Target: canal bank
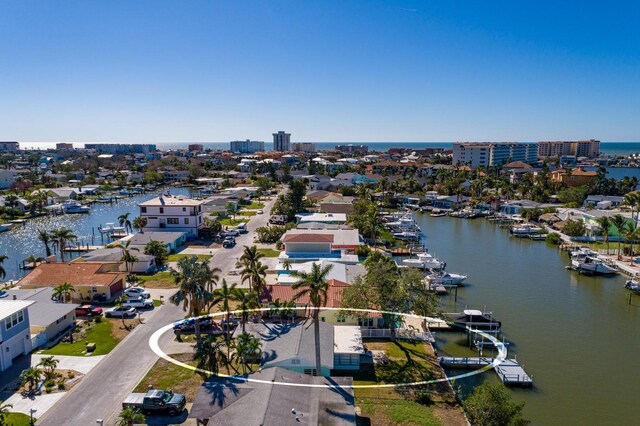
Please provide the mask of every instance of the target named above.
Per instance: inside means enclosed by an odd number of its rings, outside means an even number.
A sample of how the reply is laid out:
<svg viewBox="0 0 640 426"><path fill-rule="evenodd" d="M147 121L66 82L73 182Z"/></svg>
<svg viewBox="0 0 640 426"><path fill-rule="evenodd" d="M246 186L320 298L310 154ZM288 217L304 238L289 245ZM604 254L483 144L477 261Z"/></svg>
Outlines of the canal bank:
<svg viewBox="0 0 640 426"><path fill-rule="evenodd" d="M640 298L634 298L634 305L629 305L623 276L609 278L584 276L564 268L569 262L567 255L547 243L511 237L507 231L484 219L467 220L445 217L433 218L426 214L417 213L415 217L426 236L425 242L428 249L441 259L446 260L448 271L468 274L469 278L459 290L457 304L452 296L441 297L445 312L461 311L466 306L492 311L502 322L505 336L509 342L509 359L515 355L533 377L534 389L513 389L515 398L526 402L525 416L536 424L631 424L637 422L630 396L635 395L637 380L637 355L640 351ZM463 334L437 333L440 354L459 355L469 354ZM495 374L482 374L484 379L495 381ZM455 384L468 387L469 382L461 381Z"/></svg>
<svg viewBox="0 0 640 426"><path fill-rule="evenodd" d="M131 197L120 199L115 204L101 203L96 203L92 205L90 213L82 214L49 215L30 219L22 225L15 225L9 230L0 234L0 254L6 254L9 258L2 263L6 273L5 281L13 280L23 277L27 271L19 270L19 265L23 260L31 255L38 257L45 257L45 251L44 245L38 238L38 230L51 230L63 227L70 228L78 238L78 242L83 245L100 245L108 242L106 237L102 240L98 227L109 222L117 223L120 215L129 212L131 220L139 214L138 203L156 197L161 192L155 191ZM175 188L170 188L172 194L181 195L189 195L189 188ZM78 257L79 253L65 253L65 259Z"/></svg>

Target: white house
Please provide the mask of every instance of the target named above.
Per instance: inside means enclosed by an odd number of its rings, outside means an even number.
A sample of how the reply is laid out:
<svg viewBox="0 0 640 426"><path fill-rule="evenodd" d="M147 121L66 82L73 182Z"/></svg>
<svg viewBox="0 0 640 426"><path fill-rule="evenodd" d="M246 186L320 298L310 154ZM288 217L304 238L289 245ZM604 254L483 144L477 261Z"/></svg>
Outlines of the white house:
<svg viewBox="0 0 640 426"><path fill-rule="evenodd" d="M202 207L205 201L192 199L184 196L161 195L158 197L139 204L140 212L140 216L147 219L147 226L143 228L143 231L169 231L173 232L180 231L185 232L190 237L197 237L199 230L204 226L204 213Z"/></svg>

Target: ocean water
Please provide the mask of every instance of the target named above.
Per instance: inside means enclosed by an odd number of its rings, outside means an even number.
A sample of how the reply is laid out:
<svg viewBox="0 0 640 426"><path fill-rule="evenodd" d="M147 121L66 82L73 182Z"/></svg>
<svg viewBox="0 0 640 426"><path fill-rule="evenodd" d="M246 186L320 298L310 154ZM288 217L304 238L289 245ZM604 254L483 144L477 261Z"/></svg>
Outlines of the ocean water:
<svg viewBox="0 0 640 426"><path fill-rule="evenodd" d="M396 148L400 147L413 149L436 148L451 149L453 142L316 142L318 150L329 150L334 149L336 145L346 144L363 145L367 145L370 151L385 152L392 148ZM613 156L627 155L636 153L640 153L640 142L601 142L601 151L605 154ZM156 144L159 149L176 149L185 148L191 143L197 143L201 144L206 148L217 150L225 150L229 149L229 142L164 142ZM22 149L44 149L55 148L55 142L21 142ZM265 142L265 150L271 150L274 145L270 142ZM74 143L74 147L79 148L83 147L84 143Z"/></svg>

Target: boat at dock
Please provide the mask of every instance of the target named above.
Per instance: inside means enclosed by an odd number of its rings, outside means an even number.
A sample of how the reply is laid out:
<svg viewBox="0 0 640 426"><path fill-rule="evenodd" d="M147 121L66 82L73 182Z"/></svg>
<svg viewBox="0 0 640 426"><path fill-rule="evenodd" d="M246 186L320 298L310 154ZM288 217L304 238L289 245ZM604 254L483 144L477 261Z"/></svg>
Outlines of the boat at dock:
<svg viewBox="0 0 640 426"><path fill-rule="evenodd" d="M580 273L595 275L611 275L619 273L614 267L608 265L602 260L594 256L583 254L572 258L570 267Z"/></svg>
<svg viewBox="0 0 640 426"><path fill-rule="evenodd" d="M4 232L9 230L14 225L11 223L3 223L1 224L0 225L0 232Z"/></svg>
<svg viewBox="0 0 640 426"><path fill-rule="evenodd" d="M637 276L625 282L627 283L623 286L627 289L634 292L639 293L640 293L640 280Z"/></svg>
<svg viewBox="0 0 640 426"><path fill-rule="evenodd" d="M446 263L441 261L428 253L418 253L416 258L403 259L401 263L405 266L423 269L429 269L438 270L446 268Z"/></svg>
<svg viewBox="0 0 640 426"><path fill-rule="evenodd" d="M541 233L543 232L543 228L530 224L526 223L523 224L512 226L510 230L511 234L518 235L528 235Z"/></svg>
<svg viewBox="0 0 640 426"><path fill-rule="evenodd" d="M103 233L104 234L121 234L126 233L125 228L121 226L115 226L115 223L107 223L103 226L99 226L98 228L99 232Z"/></svg>
<svg viewBox="0 0 640 426"><path fill-rule="evenodd" d="M401 240L410 241L415 241L420 239L420 235L416 232L403 231L401 232L395 232L392 234L394 238Z"/></svg>
<svg viewBox="0 0 640 426"><path fill-rule="evenodd" d="M426 276L425 278L430 284L437 285L458 285L462 284L467 277L466 275L445 272L444 270L440 272L434 272L431 274Z"/></svg>
<svg viewBox="0 0 640 426"><path fill-rule="evenodd" d="M62 203L62 211L67 214L89 213L91 209L89 206L83 205L75 201L70 200Z"/></svg>
<svg viewBox="0 0 640 426"><path fill-rule="evenodd" d="M451 325L459 328L468 329L487 331L487 330L496 331L500 330L501 326L501 322L493 317L491 313L486 313L479 310L469 309L465 309L462 313L449 314L450 322Z"/></svg>

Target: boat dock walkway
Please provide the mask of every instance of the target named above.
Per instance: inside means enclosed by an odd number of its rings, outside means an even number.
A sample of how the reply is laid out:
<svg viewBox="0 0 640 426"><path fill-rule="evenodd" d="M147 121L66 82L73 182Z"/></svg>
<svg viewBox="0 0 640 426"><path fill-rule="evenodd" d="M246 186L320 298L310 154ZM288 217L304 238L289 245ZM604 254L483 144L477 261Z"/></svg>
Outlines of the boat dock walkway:
<svg viewBox="0 0 640 426"><path fill-rule="evenodd" d="M526 386L533 386L532 378L526 372L516 359L506 359L494 368L498 376L505 385ZM439 357L439 362L443 367L458 368L472 368L489 366L493 364L495 358L487 357L445 357Z"/></svg>

